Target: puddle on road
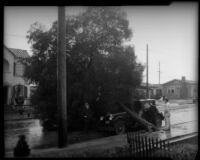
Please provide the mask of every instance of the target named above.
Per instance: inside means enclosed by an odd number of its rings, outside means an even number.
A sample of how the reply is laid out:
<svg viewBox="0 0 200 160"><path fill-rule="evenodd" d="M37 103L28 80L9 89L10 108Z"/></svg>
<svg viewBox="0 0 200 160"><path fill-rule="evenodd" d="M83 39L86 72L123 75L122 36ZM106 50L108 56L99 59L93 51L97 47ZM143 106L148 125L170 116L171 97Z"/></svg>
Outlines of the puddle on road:
<svg viewBox="0 0 200 160"><path fill-rule="evenodd" d="M26 138L28 143L31 148L40 148L53 147L57 145L57 132L44 132L39 120L37 119L33 119L35 120L30 120L18 122L5 122L5 128L4 132L5 138L5 150L7 151L11 151L15 147L18 140L18 136L22 134L26 135ZM197 109L193 109L189 108L187 109L179 110L175 110L171 112L171 125L181 123L188 121L196 120L197 118ZM168 138L171 136L173 136L185 133L186 134L192 131L192 130L196 130L198 126L195 123L194 125L178 127L179 126L173 126L171 131L173 131L166 134L161 133L157 133L160 134L160 138ZM164 126L164 120L161 125ZM99 137L101 137L100 134Z"/></svg>
<svg viewBox="0 0 200 160"><path fill-rule="evenodd" d="M198 122L196 121L192 121L194 122L190 122L182 125L176 125L172 126L170 131L164 131L162 130L158 132L151 133L151 134L150 136L147 132L146 135L149 136L157 138L158 136L158 139L164 139L178 136L191 133L193 132L197 132L198 130Z"/></svg>
<svg viewBox="0 0 200 160"><path fill-rule="evenodd" d="M40 121L36 119L30 121L12 122L6 124L9 129L5 129L4 135L5 137L5 147L6 151L11 150L16 146L18 140L18 136L24 134L26 137L27 142L31 148L36 144L40 144L42 141L43 132L43 128L40 124ZM9 128L12 126L14 126L13 128Z"/></svg>
<svg viewBox="0 0 200 160"><path fill-rule="evenodd" d="M198 118L198 110L194 108L192 109L193 108L188 108L186 109L180 110L176 110L173 112L171 112L171 118L170 116L171 124L176 124L185 122L197 120Z"/></svg>

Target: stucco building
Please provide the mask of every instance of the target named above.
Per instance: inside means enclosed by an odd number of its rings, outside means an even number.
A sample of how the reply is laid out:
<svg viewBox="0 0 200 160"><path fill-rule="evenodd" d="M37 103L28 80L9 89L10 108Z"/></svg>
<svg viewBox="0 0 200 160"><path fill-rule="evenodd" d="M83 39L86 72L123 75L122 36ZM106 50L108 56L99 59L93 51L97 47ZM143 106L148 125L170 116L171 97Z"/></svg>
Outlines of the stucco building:
<svg viewBox="0 0 200 160"><path fill-rule="evenodd" d="M183 76L181 80L177 79L172 80L163 84L162 83L163 89L163 95L168 97L170 99L189 99L196 98L197 96L198 89L197 88L197 82L193 81L185 80L187 79Z"/></svg>
<svg viewBox="0 0 200 160"><path fill-rule="evenodd" d="M26 59L30 57L27 51L25 50L10 48L6 48L8 47L4 46L3 66L3 91L4 101L4 105L9 105L15 103L15 97L20 95L28 99L30 94L30 87L28 83L24 78L23 76L25 69L25 65L20 62L20 59Z"/></svg>
<svg viewBox="0 0 200 160"><path fill-rule="evenodd" d="M198 97L198 85L196 81L192 81L188 80L183 76L181 80L177 79L174 79L165 83L161 84L148 84L149 96L148 96L149 98L158 99L163 96L165 96L169 98L170 99L193 99ZM147 94L146 96L147 88L146 83L142 83L137 89L135 94L140 98L146 98Z"/></svg>
<svg viewBox="0 0 200 160"><path fill-rule="evenodd" d="M148 97L150 98L157 99L161 97L162 97L162 85L158 84L148 84L149 95ZM146 83L143 83L139 86L141 87L138 87L136 91L137 91L136 94L137 94L139 98L146 98L147 88Z"/></svg>

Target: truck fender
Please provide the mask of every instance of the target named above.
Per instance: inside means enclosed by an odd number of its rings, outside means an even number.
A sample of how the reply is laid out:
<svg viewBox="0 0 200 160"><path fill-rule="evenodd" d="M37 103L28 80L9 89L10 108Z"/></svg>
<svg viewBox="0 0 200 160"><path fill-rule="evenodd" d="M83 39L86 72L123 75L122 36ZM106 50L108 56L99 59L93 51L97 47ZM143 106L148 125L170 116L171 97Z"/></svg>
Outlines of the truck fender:
<svg viewBox="0 0 200 160"><path fill-rule="evenodd" d="M125 121L125 118L123 116L119 116L115 118L114 117L113 121L117 121L120 120Z"/></svg>

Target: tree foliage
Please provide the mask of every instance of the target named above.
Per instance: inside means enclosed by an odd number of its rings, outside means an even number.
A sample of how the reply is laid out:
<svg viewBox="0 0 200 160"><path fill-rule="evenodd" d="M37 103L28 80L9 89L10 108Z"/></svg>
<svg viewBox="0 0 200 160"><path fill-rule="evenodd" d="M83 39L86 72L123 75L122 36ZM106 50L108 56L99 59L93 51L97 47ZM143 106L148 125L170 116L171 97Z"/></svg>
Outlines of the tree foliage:
<svg viewBox="0 0 200 160"><path fill-rule="evenodd" d="M67 99L69 120L77 123L81 122L80 116L81 110L81 106L85 101L89 102L94 113L97 117L108 112L114 112L118 110L115 104L116 101L126 102L130 102L133 96L133 92L136 87L140 85L142 78L143 66L139 63L137 63L134 48L130 46L122 46L123 42L130 40L132 33L128 25L128 21L125 13L118 8L114 7L89 7L85 12L79 15L75 16L66 17L66 29L67 81ZM35 22L31 27L27 35L28 40L32 45L33 54L29 61L29 65L26 70L26 78L39 85L36 93L33 98L33 103L47 103L48 110L42 112L42 113L48 115L56 112L56 71L57 63L56 59L57 49L57 22L54 22L52 26L49 30L45 30L41 24Z"/></svg>

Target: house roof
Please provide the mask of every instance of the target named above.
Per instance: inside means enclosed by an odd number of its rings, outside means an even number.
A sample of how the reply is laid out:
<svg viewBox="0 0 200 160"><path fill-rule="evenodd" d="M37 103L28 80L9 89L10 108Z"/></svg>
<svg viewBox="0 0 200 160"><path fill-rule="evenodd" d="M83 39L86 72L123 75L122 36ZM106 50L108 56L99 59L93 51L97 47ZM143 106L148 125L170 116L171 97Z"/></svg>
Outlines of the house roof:
<svg viewBox="0 0 200 160"><path fill-rule="evenodd" d="M15 57L20 58L30 58L30 56L26 50L19 49L13 48L9 48L4 45L4 47L10 51Z"/></svg>
<svg viewBox="0 0 200 160"><path fill-rule="evenodd" d="M167 82L162 84L163 85L165 85L171 83L175 81L181 82L183 81L178 79L174 79L172 80L171 80ZM196 81L186 80L185 81L186 83L191 84L196 84L197 82Z"/></svg>
<svg viewBox="0 0 200 160"><path fill-rule="evenodd" d="M171 83L175 81L181 81L177 79L172 79L174 80L171 80L162 84L163 85L165 85Z"/></svg>
<svg viewBox="0 0 200 160"><path fill-rule="evenodd" d="M158 88L162 86L161 84L148 84L149 87L154 88ZM142 87L146 87L146 83L141 83L140 87L141 86Z"/></svg>
<svg viewBox="0 0 200 160"><path fill-rule="evenodd" d="M30 58L30 57L27 51L25 50L12 48L8 48L13 54L14 52L14 55L18 58Z"/></svg>

